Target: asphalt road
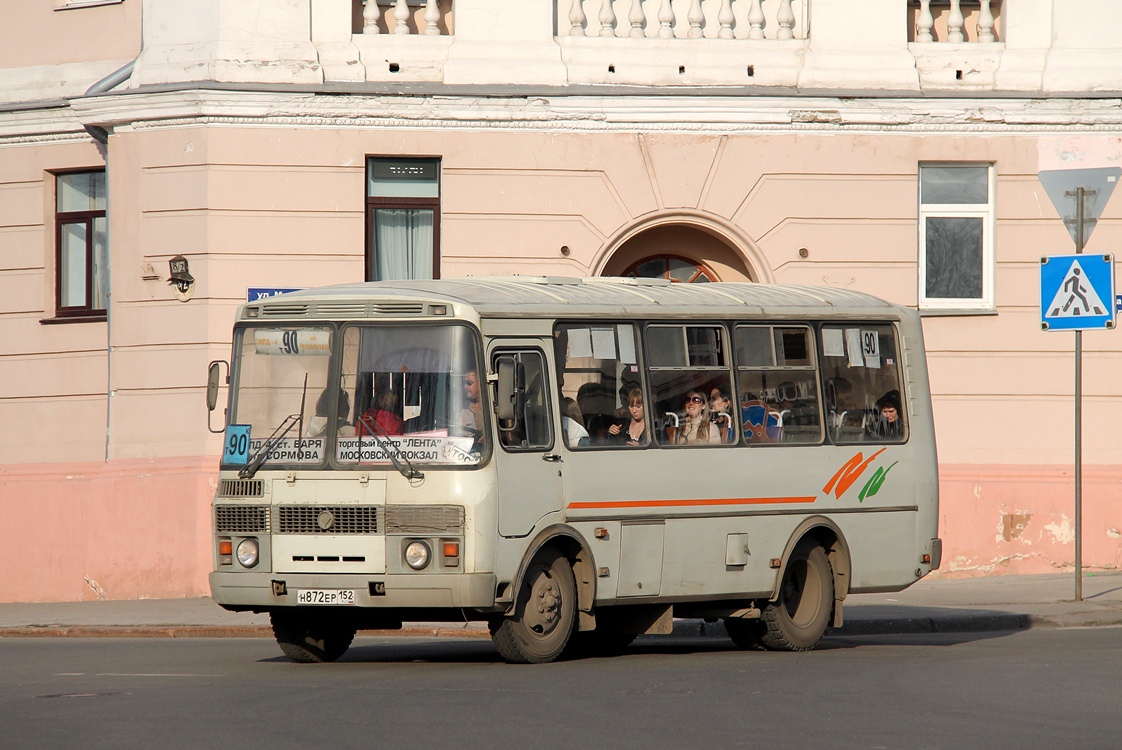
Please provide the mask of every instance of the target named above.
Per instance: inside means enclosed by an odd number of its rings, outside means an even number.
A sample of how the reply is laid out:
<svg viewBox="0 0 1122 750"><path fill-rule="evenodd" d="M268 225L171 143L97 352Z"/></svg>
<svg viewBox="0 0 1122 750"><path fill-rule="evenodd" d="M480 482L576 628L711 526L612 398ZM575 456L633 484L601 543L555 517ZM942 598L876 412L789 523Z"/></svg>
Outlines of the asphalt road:
<svg viewBox="0 0 1122 750"><path fill-rule="evenodd" d="M502 663L488 640L361 637L339 663L301 666L284 660L273 642L263 639L0 639L0 748L393 748L397 747L482 748L672 747L851 748L1117 748L1122 746L1122 628L1028 630L1017 633L828 637L814 653L794 654L737 651L721 639L641 637L622 657L514 667Z"/></svg>

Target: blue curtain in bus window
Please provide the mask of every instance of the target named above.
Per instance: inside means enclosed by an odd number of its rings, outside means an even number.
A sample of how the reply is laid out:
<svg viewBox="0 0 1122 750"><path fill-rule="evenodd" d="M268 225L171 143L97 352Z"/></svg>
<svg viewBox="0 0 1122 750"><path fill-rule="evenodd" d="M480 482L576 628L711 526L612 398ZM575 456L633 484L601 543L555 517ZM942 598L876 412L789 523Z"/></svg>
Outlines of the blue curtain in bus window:
<svg viewBox="0 0 1122 750"><path fill-rule="evenodd" d="M433 239L434 211L429 209L395 208L379 208L373 210L372 261L374 280L432 279L433 275Z"/></svg>

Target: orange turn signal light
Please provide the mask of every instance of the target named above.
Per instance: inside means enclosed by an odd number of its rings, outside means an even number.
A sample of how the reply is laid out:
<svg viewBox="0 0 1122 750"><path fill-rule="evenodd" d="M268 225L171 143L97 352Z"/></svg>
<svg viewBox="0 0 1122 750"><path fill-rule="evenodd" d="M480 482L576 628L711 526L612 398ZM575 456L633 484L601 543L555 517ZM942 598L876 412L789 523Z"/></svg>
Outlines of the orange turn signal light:
<svg viewBox="0 0 1122 750"><path fill-rule="evenodd" d="M232 541L228 540L224 540L218 542L218 551L220 555L232 555Z"/></svg>
<svg viewBox="0 0 1122 750"><path fill-rule="evenodd" d="M459 541L443 541L443 556L446 558L459 556Z"/></svg>

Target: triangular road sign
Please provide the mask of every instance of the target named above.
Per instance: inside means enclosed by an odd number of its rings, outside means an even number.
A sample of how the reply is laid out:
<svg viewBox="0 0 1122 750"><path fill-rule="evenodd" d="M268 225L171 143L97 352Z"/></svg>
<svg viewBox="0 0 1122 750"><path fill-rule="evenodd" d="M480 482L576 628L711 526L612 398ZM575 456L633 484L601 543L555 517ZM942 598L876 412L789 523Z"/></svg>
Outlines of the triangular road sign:
<svg viewBox="0 0 1122 750"><path fill-rule="evenodd" d="M1122 174L1122 167L1097 168L1042 171L1038 173L1038 178L1065 224L1074 241L1078 243L1077 233L1076 190L1080 187L1084 187L1084 217L1083 240L1085 245Z"/></svg>
<svg viewBox="0 0 1122 750"><path fill-rule="evenodd" d="M1065 275L1048 309L1047 315L1048 319L1065 318L1072 318L1084 316L1100 316L1108 314L1109 308L1101 299L1092 284L1088 282L1086 274L1079 262L1075 259Z"/></svg>

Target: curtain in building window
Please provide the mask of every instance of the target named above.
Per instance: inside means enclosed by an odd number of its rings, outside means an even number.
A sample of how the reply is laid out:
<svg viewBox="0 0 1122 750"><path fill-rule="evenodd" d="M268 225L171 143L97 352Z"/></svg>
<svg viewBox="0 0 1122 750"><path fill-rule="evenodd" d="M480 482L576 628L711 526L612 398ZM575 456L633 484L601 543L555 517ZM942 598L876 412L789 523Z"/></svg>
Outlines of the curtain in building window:
<svg viewBox="0 0 1122 750"><path fill-rule="evenodd" d="M87 254L86 249L87 235L87 225L83 222L64 224L61 229L60 278L60 307L81 307L86 305L86 268Z"/></svg>
<svg viewBox="0 0 1122 750"><path fill-rule="evenodd" d="M106 309L108 300L109 276L107 234L107 221L105 217L94 217L93 222L93 266L92 291L93 297L91 308L97 310Z"/></svg>
<svg viewBox="0 0 1122 750"><path fill-rule="evenodd" d="M433 278L434 232L434 211L430 209L392 208L379 208L373 210L372 257L373 280L429 279Z"/></svg>

